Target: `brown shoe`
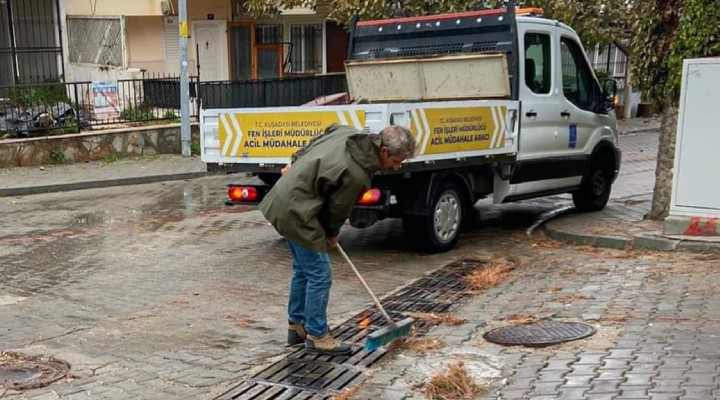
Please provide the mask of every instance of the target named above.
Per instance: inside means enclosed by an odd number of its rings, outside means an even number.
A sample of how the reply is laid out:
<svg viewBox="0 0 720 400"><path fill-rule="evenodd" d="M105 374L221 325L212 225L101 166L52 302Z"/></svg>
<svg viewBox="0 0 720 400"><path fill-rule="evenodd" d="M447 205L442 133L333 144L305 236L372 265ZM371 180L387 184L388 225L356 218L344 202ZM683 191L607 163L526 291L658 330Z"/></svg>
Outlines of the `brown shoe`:
<svg viewBox="0 0 720 400"><path fill-rule="evenodd" d="M289 324L288 329L288 337L287 341L289 346L293 346L300 345L304 344L307 336L307 332L302 324Z"/></svg>
<svg viewBox="0 0 720 400"><path fill-rule="evenodd" d="M322 337L318 337L308 334L306 340L305 339L306 352L310 354L316 354L336 356L348 355L353 351L350 345L336 340L328 333Z"/></svg>

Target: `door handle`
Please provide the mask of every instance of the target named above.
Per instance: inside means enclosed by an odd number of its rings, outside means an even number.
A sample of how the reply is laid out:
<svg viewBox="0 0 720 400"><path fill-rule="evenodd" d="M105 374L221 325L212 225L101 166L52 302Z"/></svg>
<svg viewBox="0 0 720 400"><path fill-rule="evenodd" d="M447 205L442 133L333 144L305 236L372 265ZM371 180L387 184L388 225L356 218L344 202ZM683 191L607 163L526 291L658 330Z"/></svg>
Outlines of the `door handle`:
<svg viewBox="0 0 720 400"><path fill-rule="evenodd" d="M537 116L537 112L531 110L531 111L526 112L526 116L532 118L538 117Z"/></svg>
<svg viewBox="0 0 720 400"><path fill-rule="evenodd" d="M569 113L566 109L559 114L564 118L569 118L571 116L570 111Z"/></svg>

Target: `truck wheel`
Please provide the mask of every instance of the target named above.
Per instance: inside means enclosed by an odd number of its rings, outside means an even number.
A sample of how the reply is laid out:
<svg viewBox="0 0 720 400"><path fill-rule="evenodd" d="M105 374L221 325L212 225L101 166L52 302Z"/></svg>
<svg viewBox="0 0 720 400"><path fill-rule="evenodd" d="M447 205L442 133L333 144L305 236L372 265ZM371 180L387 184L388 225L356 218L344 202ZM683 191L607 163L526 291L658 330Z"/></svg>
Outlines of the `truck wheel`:
<svg viewBox="0 0 720 400"><path fill-rule="evenodd" d="M455 184L447 182L440 186L433 200L430 209L432 215L418 217L410 224L406 228L415 228L414 224L417 223L417 229L413 229L415 234L426 251L434 253L438 253L447 251L454 247L458 240L465 210L463 209L465 202L461 194L462 193Z"/></svg>
<svg viewBox="0 0 720 400"><path fill-rule="evenodd" d="M600 211L605 207L609 200L612 185L613 173L612 159L602 156L594 161L588 174L584 178L580 189L572 194L574 205L578 211L585 212Z"/></svg>

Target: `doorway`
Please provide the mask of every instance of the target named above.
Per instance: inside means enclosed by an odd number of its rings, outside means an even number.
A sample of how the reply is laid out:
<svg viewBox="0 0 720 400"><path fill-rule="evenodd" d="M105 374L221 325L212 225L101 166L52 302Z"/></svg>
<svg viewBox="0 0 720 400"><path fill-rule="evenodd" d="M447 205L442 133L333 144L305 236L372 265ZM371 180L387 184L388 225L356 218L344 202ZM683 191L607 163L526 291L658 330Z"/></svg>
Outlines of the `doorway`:
<svg viewBox="0 0 720 400"><path fill-rule="evenodd" d="M200 67L200 77L202 81L223 81L229 79L227 53L227 34L226 36L227 25L226 21L195 21L193 24L193 34L198 60Z"/></svg>

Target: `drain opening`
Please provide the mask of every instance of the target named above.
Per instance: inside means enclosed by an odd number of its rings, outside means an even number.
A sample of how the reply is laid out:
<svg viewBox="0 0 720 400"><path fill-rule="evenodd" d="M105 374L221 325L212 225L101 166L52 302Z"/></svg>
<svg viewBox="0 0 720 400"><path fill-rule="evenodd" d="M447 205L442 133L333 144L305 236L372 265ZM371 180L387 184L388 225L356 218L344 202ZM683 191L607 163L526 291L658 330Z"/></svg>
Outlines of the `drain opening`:
<svg viewBox="0 0 720 400"><path fill-rule="evenodd" d="M567 342L582 339L590 336L597 332L595 328L587 324L572 322L550 321L542 321L537 323L522 325L502 327L487 332L482 336L487 340L496 344L509 345L543 346Z"/></svg>
<svg viewBox="0 0 720 400"><path fill-rule="evenodd" d="M12 352L4 352L0 351L0 388L11 390L25 390L39 388L46 386L65 377L69 371L70 367L66 362L52 358L48 358L37 356L30 356Z"/></svg>
<svg viewBox="0 0 720 400"><path fill-rule="evenodd" d="M363 382L365 378L361 368L371 367L388 353L384 347L371 352L364 351L363 343L367 335L376 330L387 326L388 322L379 311L372 307L361 312L331 331L334 338L353 344L353 352L346 356L331 356L308 354L301 348L216 398L216 400L234 399L259 400L281 399L286 400L311 400L328 399L343 389ZM410 313L449 313L461 307L472 295L467 292L470 288L463 278L485 264L481 261L473 261L463 260L446 266L416 281L383 300L383 305L390 316L395 320L403 319ZM418 319L414 324L419 336L427 332L434 324Z"/></svg>

